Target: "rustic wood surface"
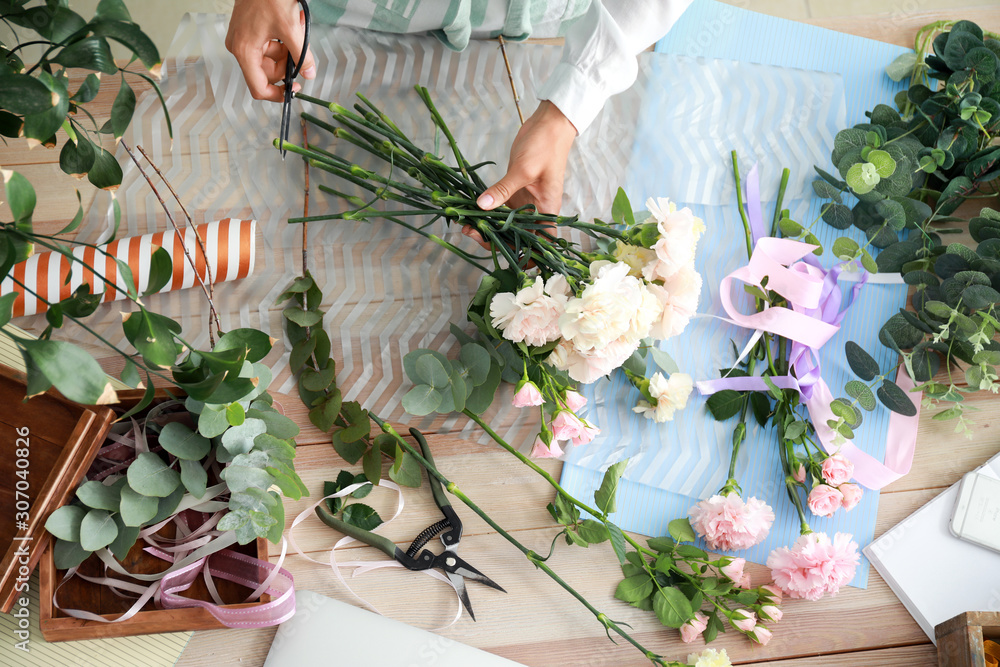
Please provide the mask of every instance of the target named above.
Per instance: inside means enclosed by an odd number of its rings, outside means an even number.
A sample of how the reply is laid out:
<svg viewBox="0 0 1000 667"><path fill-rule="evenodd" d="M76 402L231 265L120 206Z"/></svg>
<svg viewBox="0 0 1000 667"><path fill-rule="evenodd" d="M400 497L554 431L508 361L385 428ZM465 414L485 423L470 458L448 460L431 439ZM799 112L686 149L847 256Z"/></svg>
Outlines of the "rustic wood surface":
<svg viewBox="0 0 1000 667"><path fill-rule="evenodd" d="M467 617L441 634L529 665L648 665L632 647L611 645L597 621L473 514L457 505L467 529L461 554L508 589L507 595L473 584L469 591L479 619L475 624ZM845 589L840 595L817 603L787 601L773 640L765 647L753 646L741 636L727 633L714 646L726 648L735 663L796 667L936 664L936 651L874 569L867 590ZM544 481L500 450L441 433L430 438L438 465L467 493L522 542L540 551L546 549L555 531L544 508L553 495ZM883 533L1000 449L1000 403L990 396L974 395L970 398L980 409L971 441L953 435L951 425L922 418L912 473L882 491L875 535ZM682 660L693 647L681 643L675 631L662 628L651 614L638 611L612 598L620 573L608 544L583 549L563 547L549 563L611 618L633 624L636 638L656 652ZM437 627L451 618L456 603L451 589L429 579L390 568L352 581L353 588L391 617L422 627ZM23 172L38 188L40 204L35 219L41 230L57 230L76 212L73 188L79 185L86 207L94 190L59 172L57 152L38 148L27 152L22 141L0 146L0 165ZM942 18L969 18L992 31L1000 31L1000 8L978 7L948 12L908 12L810 21L823 27L908 46L917 27ZM196 632L178 664L184 666L262 665L276 629ZM323 483L347 466L333 450L326 438L309 424L298 398L278 395L278 402L303 428L296 468L316 498ZM427 487L407 491L405 513L383 532L392 539L404 544L438 514ZM315 565L294 554L284 564L295 574L297 586L353 602L326 565ZM324 559L337 536L311 516L296 531L297 544L313 558ZM114 91L106 90L89 106L99 120L106 119ZM346 548L340 559L379 559L382 554L368 547ZM394 493L378 490L366 500L385 512L393 507ZM288 522L309 503L305 500L287 505ZM754 581L765 579L765 567L752 566ZM560 462L545 461L542 466L557 475ZM331 628L331 659L335 659L336 627Z"/></svg>

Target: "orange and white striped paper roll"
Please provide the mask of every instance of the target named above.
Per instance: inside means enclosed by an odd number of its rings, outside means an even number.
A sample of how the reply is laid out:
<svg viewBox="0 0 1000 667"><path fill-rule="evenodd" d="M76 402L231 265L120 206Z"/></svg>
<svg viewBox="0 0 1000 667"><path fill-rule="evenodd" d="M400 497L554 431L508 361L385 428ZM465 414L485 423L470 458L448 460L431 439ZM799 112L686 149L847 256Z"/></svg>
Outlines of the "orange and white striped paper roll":
<svg viewBox="0 0 1000 667"><path fill-rule="evenodd" d="M195 226L205 246L203 255L191 227L184 228L180 234L173 230L119 239L98 248L76 246L71 254L84 263L72 261L58 252L38 253L13 267L11 274L0 281L0 296L15 292L20 293L13 305L13 316L18 317L44 312L47 308L45 301L54 303L69 297L82 284L90 284L91 294L103 294L103 302L126 299L127 288L115 261L116 257L131 269L139 294L148 287L151 257L156 247L163 247L171 255L173 275L160 292L189 288L197 284L196 274L185 256L185 246L203 280L207 280L206 259L214 282L224 282L245 278L254 270L256 221L227 219ZM112 286L96 276L85 264L102 274Z"/></svg>

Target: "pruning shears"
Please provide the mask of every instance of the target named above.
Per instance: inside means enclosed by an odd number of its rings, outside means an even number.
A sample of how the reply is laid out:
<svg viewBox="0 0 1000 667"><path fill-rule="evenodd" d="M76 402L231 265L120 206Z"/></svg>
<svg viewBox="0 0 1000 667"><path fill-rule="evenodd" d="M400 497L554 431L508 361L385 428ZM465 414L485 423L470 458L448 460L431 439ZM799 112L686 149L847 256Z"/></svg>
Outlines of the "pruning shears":
<svg viewBox="0 0 1000 667"><path fill-rule="evenodd" d="M298 0L301 5L304 18L304 32L302 49L297 60L293 60L290 50L286 59L281 122L279 131L280 145L280 152L283 161L287 152L284 147L289 135L291 116L291 110L292 88L294 80L298 75L309 48L310 40L310 26L311 20L307 0Z"/></svg>
<svg viewBox="0 0 1000 667"><path fill-rule="evenodd" d="M329 526L341 532L380 550L411 570L441 569L456 590L464 607L475 622L475 617L465 585L465 579L473 580L500 591L507 592L501 586L457 555L457 549L462 536L463 526L440 482L428 474L429 484L436 503L445 518L423 529L405 551L386 537L347 523L335 517L319 505L315 510L320 519ZM427 461L433 464L430 448L426 440L418 430L411 428L410 432L418 442L423 456ZM438 534L445 549L438 555L423 547Z"/></svg>

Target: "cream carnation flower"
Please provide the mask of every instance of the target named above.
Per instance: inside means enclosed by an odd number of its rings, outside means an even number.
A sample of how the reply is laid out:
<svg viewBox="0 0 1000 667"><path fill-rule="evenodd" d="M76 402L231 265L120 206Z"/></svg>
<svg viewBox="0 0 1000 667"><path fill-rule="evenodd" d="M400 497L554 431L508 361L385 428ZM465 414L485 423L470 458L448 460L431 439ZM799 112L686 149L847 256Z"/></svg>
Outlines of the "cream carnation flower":
<svg viewBox="0 0 1000 667"><path fill-rule="evenodd" d="M657 258L655 251L644 247L627 244L620 240L612 254L616 261L626 263L630 268L629 274L636 277L642 277L644 267L651 262L655 262Z"/></svg>
<svg viewBox="0 0 1000 667"><path fill-rule="evenodd" d="M642 289L644 284L638 279L629 275L629 266L623 262L614 263L599 261L591 264L591 275L595 277L593 283L585 287L579 298L569 298L559 321L559 328L564 339L572 342L579 352L588 352L601 348L618 339L629 331L638 305L643 301Z"/></svg>
<svg viewBox="0 0 1000 667"><path fill-rule="evenodd" d="M677 209L675 204L664 198L660 198L655 201L651 198L645 203L656 221L660 239L652 246L656 256L656 260L647 262L642 269L643 275L648 281L659 280L666 280L683 267L693 263L698 241L705 230L705 226L702 220L693 215L689 208Z"/></svg>
<svg viewBox="0 0 1000 667"><path fill-rule="evenodd" d="M559 370L566 371L574 381L589 384L600 378L609 374L627 360L638 347L638 342L629 342L621 340L613 341L601 348L583 352L577 349L573 344L563 340L556 347L546 360L550 364Z"/></svg>
<svg viewBox="0 0 1000 667"><path fill-rule="evenodd" d="M690 375L678 372L671 374L668 380L662 373L657 372L649 379L649 394L657 401L655 406L644 400L640 400L633 411L661 423L672 420L676 410L683 409L693 388L693 381Z"/></svg>
<svg viewBox="0 0 1000 667"><path fill-rule="evenodd" d="M504 338L513 342L524 342L532 346L541 346L560 337L559 318L563 313L568 297L560 291L564 285L567 292L568 286L563 278L562 285L549 281L555 289L547 292L545 283L541 277L536 277L533 283L521 289L515 294L506 292L496 293L490 305L490 315L494 327L501 331Z"/></svg>
<svg viewBox="0 0 1000 667"><path fill-rule="evenodd" d="M677 335L684 330L697 310L703 278L691 266L680 269L661 286L654 283L647 285L647 289L660 301L662 308L660 316L652 325L649 335L657 339L666 339Z"/></svg>
<svg viewBox="0 0 1000 667"><path fill-rule="evenodd" d="M709 648L699 654L695 653L690 654L687 659L687 663L696 667L733 667L731 662L725 649L717 650Z"/></svg>

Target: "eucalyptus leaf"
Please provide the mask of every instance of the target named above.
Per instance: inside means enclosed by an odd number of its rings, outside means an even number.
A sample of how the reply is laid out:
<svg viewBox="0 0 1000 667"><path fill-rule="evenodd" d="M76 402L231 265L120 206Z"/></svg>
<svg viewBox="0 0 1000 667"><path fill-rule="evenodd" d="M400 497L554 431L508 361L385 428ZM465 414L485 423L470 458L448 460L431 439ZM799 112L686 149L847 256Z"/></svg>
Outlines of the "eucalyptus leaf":
<svg viewBox="0 0 1000 667"><path fill-rule="evenodd" d="M45 527L48 532L59 539L74 542L78 542L80 538L80 525L88 510L76 505L64 505L53 512L46 521Z"/></svg>
<svg viewBox="0 0 1000 667"><path fill-rule="evenodd" d="M144 495L162 498L168 496L175 491L180 483L179 474L165 463L157 454L150 452L144 452L137 455L136 460L129 466L127 474L129 486L134 490Z"/></svg>
<svg viewBox="0 0 1000 667"><path fill-rule="evenodd" d="M118 529L113 517L109 512L99 509L91 509L82 519L80 529L80 547L88 551L95 551L110 544L118 534Z"/></svg>
<svg viewBox="0 0 1000 667"><path fill-rule="evenodd" d="M158 509L158 501L157 497L146 496L138 493L126 484L121 491L121 498L120 511L122 520L125 526L132 527L139 527L154 517Z"/></svg>
<svg viewBox="0 0 1000 667"><path fill-rule="evenodd" d="M211 441L207 438L179 422L170 422L162 428L159 438L159 444L168 452L181 459L199 461L206 457L211 449Z"/></svg>

